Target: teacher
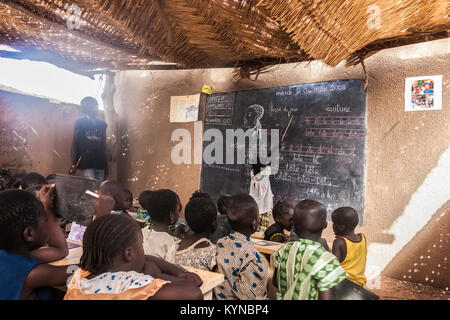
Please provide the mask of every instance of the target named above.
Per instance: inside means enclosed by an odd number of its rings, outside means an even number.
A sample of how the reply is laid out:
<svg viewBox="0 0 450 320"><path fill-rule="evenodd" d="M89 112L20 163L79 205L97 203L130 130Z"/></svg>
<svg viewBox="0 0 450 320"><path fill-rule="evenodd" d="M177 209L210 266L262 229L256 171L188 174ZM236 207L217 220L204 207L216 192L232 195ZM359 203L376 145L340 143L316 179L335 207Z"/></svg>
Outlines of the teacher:
<svg viewBox="0 0 450 320"><path fill-rule="evenodd" d="M106 149L106 131L107 125L105 121L97 119L98 113L98 103L96 99L92 97L85 97L80 102L81 108L85 116L76 120L75 123L72 147L72 164L69 174L74 175L77 169L82 170L83 176L101 181L105 178L107 166Z"/></svg>

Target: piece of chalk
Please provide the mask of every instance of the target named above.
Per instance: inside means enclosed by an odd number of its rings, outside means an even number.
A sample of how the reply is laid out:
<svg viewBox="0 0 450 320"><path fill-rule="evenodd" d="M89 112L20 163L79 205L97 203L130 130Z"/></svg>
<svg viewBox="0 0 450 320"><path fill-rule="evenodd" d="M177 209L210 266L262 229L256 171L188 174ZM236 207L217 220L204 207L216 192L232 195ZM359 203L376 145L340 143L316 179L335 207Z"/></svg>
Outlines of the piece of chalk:
<svg viewBox="0 0 450 320"><path fill-rule="evenodd" d="M89 190L86 190L85 193L93 197L98 198L99 198L99 195Z"/></svg>

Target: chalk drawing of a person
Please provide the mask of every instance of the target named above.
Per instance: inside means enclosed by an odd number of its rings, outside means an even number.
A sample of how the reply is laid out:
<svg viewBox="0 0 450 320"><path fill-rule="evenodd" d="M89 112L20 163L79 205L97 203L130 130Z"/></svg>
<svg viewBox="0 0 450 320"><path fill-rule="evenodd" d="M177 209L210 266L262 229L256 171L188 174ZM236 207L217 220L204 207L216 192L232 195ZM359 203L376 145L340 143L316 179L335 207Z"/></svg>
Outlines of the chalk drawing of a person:
<svg viewBox="0 0 450 320"><path fill-rule="evenodd" d="M248 106L244 116L244 125L245 129L250 129L255 130L255 134L259 134L257 135L260 136L260 131L262 127L261 124L260 120L261 120L264 114L264 109L261 105L257 104L253 104L253 105Z"/></svg>

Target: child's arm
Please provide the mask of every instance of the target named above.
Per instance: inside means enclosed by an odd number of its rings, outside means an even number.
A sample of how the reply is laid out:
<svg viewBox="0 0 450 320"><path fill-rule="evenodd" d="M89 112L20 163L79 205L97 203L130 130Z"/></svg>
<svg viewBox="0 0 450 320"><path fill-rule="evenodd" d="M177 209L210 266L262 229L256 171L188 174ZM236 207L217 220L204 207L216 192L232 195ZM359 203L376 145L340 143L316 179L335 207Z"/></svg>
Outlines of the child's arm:
<svg viewBox="0 0 450 320"><path fill-rule="evenodd" d="M174 282L185 281L187 280L193 282L198 286L201 286L203 282L195 273L189 272L182 268L174 264L172 264L164 260L154 256L146 255L146 264L150 262L156 266L149 265L150 270L154 270L154 272L158 272L158 268L160 273L158 276L151 275L156 278L156 277L165 280L173 281Z"/></svg>
<svg viewBox="0 0 450 320"><path fill-rule="evenodd" d="M39 260L44 263L56 261L62 259L68 255L69 251L64 233L57 218L54 215L52 208L54 185L44 185L41 189L39 197L41 202L43 203L47 218L49 238L47 243L48 247L39 248L31 252L31 257Z"/></svg>
<svg viewBox="0 0 450 320"><path fill-rule="evenodd" d="M32 293L35 290L39 288L46 287L62 286L66 285L67 279L73 274L68 271L69 266L53 266L46 264L39 264L30 272L28 276L23 285L22 292Z"/></svg>
<svg viewBox="0 0 450 320"><path fill-rule="evenodd" d="M322 238L321 237L320 242L327 251L329 252L330 250L328 245L326 239Z"/></svg>
<svg viewBox="0 0 450 320"><path fill-rule="evenodd" d="M332 253L337 257L340 263L345 259L347 252L345 240L341 238L336 238L333 243L332 249Z"/></svg>
<svg viewBox="0 0 450 320"><path fill-rule="evenodd" d="M191 283L169 283L171 284L166 284L156 292L153 296L148 299L150 300L203 300L203 295L198 286L196 286Z"/></svg>
<svg viewBox="0 0 450 320"><path fill-rule="evenodd" d="M274 286L274 287L278 288L277 277L277 268L275 268L274 271L273 275L272 282Z"/></svg>

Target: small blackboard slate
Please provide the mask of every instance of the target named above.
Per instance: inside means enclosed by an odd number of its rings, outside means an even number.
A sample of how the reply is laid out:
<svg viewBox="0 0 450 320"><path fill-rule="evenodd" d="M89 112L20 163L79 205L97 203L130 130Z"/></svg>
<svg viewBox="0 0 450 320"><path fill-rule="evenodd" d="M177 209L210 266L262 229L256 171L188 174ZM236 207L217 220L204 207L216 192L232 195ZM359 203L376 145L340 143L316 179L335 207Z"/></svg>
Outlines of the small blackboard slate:
<svg viewBox="0 0 450 320"><path fill-rule="evenodd" d="M271 185L274 196L274 202L281 199L294 203L307 198L320 201L327 205L329 214L339 206L351 206L359 211L361 225L364 205L364 186L366 93L363 89L364 80L343 80L227 93L217 93L208 96L205 109L204 130L215 129L222 132L224 149L230 142L225 139L227 129L248 129L248 123L245 119L255 104L264 112L260 121L260 128L268 130L267 146L258 144L257 148L266 147L273 147L270 136L274 130L278 130L279 136L279 171L270 177ZM215 201L223 194L249 193L250 167L247 154L247 164L225 164L226 155L224 151L223 162L208 164L203 161L201 176L201 190L210 194ZM212 142L204 141L204 150Z"/></svg>
<svg viewBox="0 0 450 320"><path fill-rule="evenodd" d="M98 180L82 177L59 174L57 174L55 178L55 191L56 195L55 204L56 213L69 222L81 222L93 216L94 214L94 198L91 196L85 193L87 190L92 191L98 190L100 184Z"/></svg>

